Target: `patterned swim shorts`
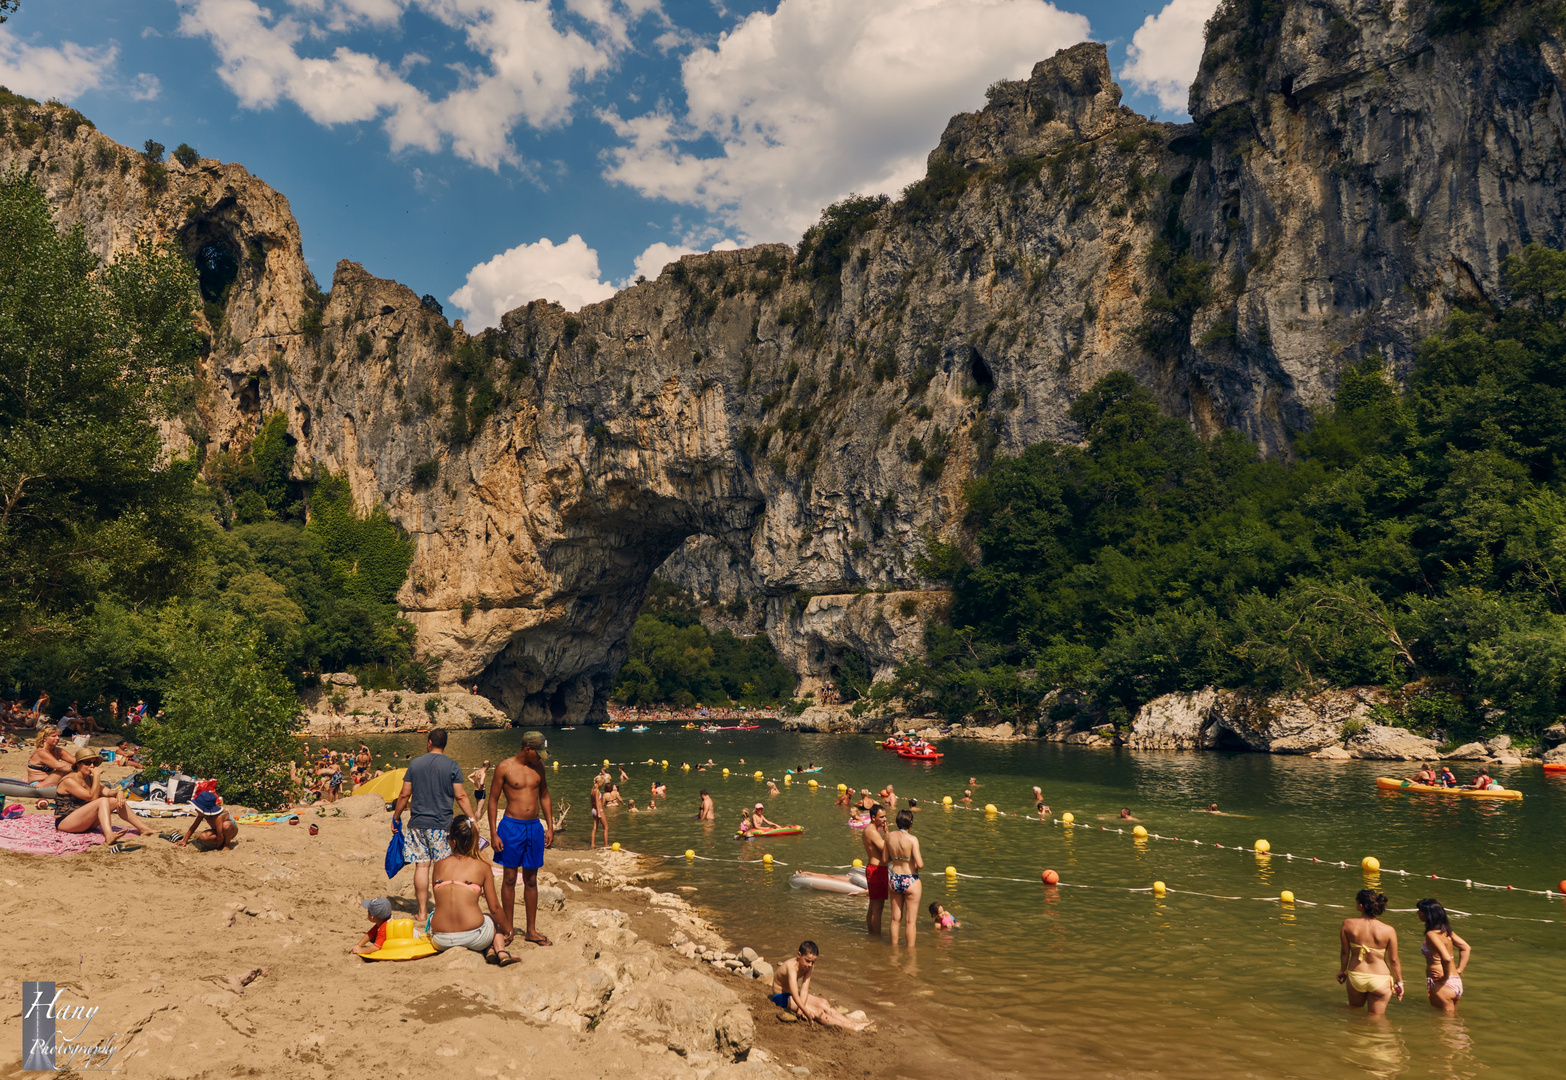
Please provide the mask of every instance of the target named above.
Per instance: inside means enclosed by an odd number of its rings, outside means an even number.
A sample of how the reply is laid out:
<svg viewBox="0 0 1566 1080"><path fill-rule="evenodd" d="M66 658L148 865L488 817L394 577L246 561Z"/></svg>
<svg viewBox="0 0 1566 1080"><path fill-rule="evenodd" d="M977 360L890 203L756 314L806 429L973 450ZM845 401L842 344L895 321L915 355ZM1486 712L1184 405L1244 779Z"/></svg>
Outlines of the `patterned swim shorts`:
<svg viewBox="0 0 1566 1080"><path fill-rule="evenodd" d="M439 829L418 829L409 827L404 830L404 852L406 861L412 863L424 863L438 861L451 855L447 830Z"/></svg>

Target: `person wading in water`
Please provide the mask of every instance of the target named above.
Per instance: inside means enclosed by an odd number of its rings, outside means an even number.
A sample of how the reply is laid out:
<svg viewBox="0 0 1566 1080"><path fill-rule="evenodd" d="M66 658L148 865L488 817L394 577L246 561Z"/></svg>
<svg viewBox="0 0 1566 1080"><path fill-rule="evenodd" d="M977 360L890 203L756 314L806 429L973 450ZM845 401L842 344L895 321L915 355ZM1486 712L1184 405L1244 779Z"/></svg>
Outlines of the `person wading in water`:
<svg viewBox="0 0 1566 1080"><path fill-rule="evenodd" d="M869 902L867 913L867 931L878 938L881 931L882 914L889 895L889 881L886 863L887 855L885 830L886 826L886 812L879 804L870 806L870 818L861 835L866 855L866 871Z"/></svg>

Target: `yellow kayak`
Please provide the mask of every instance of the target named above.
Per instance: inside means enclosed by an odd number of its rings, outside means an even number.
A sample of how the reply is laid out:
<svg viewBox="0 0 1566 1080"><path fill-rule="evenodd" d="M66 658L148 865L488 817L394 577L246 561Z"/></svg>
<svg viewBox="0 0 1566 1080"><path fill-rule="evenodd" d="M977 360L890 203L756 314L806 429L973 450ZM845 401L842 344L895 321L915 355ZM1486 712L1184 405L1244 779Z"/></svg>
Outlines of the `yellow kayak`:
<svg viewBox="0 0 1566 1080"><path fill-rule="evenodd" d="M1410 781L1386 777L1378 777L1377 785L1380 789L1422 794L1436 794L1472 798L1511 800L1521 800L1524 795L1519 791L1509 789L1497 790L1479 790L1464 788L1454 788L1414 783Z"/></svg>

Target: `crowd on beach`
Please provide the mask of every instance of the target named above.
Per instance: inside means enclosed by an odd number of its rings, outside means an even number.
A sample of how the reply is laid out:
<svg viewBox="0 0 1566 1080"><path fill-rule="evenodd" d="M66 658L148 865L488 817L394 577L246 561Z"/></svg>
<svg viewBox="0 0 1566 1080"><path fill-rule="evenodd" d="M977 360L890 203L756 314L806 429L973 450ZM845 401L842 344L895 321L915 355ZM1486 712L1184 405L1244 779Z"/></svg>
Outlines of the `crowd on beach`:
<svg viewBox="0 0 1566 1080"><path fill-rule="evenodd" d="M664 723L671 722L694 723L716 720L754 721L762 719L775 719L778 714L777 708L736 706L728 707L707 707L699 704L689 708L676 709L667 707L653 708L609 705L607 709L610 720L615 723Z"/></svg>

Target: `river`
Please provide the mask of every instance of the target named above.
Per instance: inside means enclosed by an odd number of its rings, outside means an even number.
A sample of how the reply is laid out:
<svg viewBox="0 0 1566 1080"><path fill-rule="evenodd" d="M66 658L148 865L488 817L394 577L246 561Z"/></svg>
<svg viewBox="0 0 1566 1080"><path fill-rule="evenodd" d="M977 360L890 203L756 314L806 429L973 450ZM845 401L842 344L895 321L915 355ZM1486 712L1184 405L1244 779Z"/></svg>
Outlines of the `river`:
<svg viewBox="0 0 1566 1080"><path fill-rule="evenodd" d="M657 725L646 734L550 731L553 798L571 802L569 833L583 841L592 762L670 761L670 766L627 765L622 792L644 807L654 777L668 782L668 802L655 813L613 813L614 838L630 850L664 858L666 889L685 884L729 938L780 961L806 937L821 945L818 990L906 1035L907 1057L879 1072L922 1080L953 1075L1182 1078L1371 1076L1392 1078L1548 1076L1566 947L1566 900L1472 887L1465 880L1545 890L1566 877L1566 778L1546 777L1536 765L1500 772L1526 799L1509 803L1379 792L1374 777L1412 773L1403 763L1330 762L1256 754L1105 751L1048 744L945 740L940 764L916 764L877 749L870 737L794 734L769 725L757 731L710 734ZM863 928L865 900L789 888L789 870L841 868L863 852L834 799L838 783L878 790L887 783L923 804L915 825L926 860L923 901L940 900L962 921L962 929L937 934L923 918L915 950L869 939ZM1397 910L1431 894L1466 915L1454 924L1475 949L1457 1019L1443 1019L1424 1001L1419 923L1411 910L1387 913L1400 936L1409 994L1380 1025L1347 1010L1336 976L1338 925L1364 882L1360 859L1380 859L1379 883ZM465 769L516 751L515 731L453 732L450 749ZM742 843L732 838L739 810L760 800L771 820L805 826L801 836ZM1082 829L1028 819L1035 783L1057 816L1070 811ZM814 762L820 787L782 786L785 768ZM422 750L420 736L371 739L378 754ZM960 799L969 777L979 781L972 810L941 808L942 795ZM717 801L717 823L691 820L702 787ZM1116 815L1125 806L1159 839L1136 840ZM781 784L776 798L750 775L758 769ZM1044 867L1059 872L1059 887L1038 882ZM1438 881L1394 874L1393 869L1460 879ZM712 758L717 767L704 772L679 768ZM1268 839L1270 857L1242 850ZM1156 879L1168 884L1162 899L1147 891ZM1276 901L1283 889L1298 897L1290 907ZM1202 812L1215 801L1225 816Z"/></svg>

